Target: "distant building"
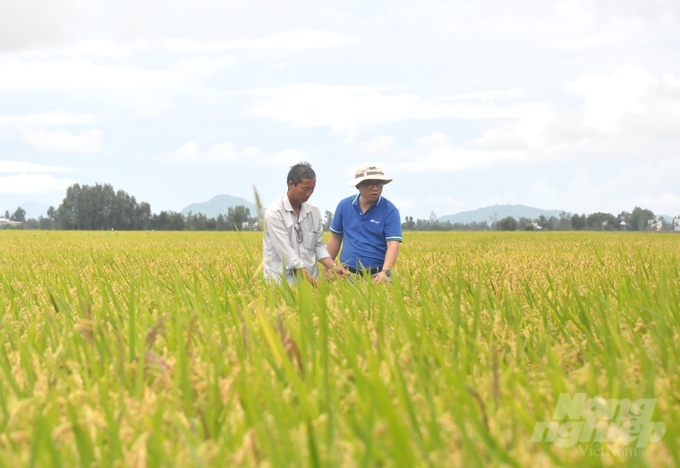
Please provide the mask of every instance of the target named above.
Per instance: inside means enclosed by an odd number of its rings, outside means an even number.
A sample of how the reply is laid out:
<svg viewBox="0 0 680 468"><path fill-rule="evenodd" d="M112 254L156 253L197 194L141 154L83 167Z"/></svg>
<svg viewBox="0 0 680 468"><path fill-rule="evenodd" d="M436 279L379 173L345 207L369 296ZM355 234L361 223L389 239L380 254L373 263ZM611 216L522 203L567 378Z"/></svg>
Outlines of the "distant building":
<svg viewBox="0 0 680 468"><path fill-rule="evenodd" d="M23 224L23 223L10 220L6 218L0 218L0 226L5 226L7 225L14 226L18 225Z"/></svg>
<svg viewBox="0 0 680 468"><path fill-rule="evenodd" d="M258 231L259 229L259 225L257 222L253 222L249 223L250 222L243 222L241 227L241 231Z"/></svg>
<svg viewBox="0 0 680 468"><path fill-rule="evenodd" d="M533 222L532 225L532 229L535 231L540 231L544 229L536 222Z"/></svg>
<svg viewBox="0 0 680 468"><path fill-rule="evenodd" d="M662 230L663 226L663 220L661 219L656 220L652 219L653 220L648 220L648 229L654 231L658 231Z"/></svg>
<svg viewBox="0 0 680 468"><path fill-rule="evenodd" d="M627 230L628 228L628 226L626 222L622 220L620 223L620 230Z"/></svg>
<svg viewBox="0 0 680 468"><path fill-rule="evenodd" d="M673 219L674 230L676 231L680 231L680 216L678 216Z"/></svg>

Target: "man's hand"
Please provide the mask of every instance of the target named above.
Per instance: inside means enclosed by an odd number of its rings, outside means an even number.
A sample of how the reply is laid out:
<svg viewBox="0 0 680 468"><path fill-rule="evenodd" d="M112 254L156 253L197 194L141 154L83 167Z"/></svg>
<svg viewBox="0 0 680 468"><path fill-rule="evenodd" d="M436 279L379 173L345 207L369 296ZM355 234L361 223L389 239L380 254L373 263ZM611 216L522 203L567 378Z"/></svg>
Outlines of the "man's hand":
<svg viewBox="0 0 680 468"><path fill-rule="evenodd" d="M346 278L351 274L348 270L343 267L339 265L334 265L331 269L324 267L325 272L325 276L329 279L331 279L338 276L342 278Z"/></svg>
<svg viewBox="0 0 680 468"><path fill-rule="evenodd" d="M385 272L383 271L382 271L378 273L373 278L375 283L385 283L389 282L389 278Z"/></svg>
<svg viewBox="0 0 680 468"><path fill-rule="evenodd" d="M326 257L320 260L320 262L324 268L324 273L326 277L330 279L335 276L339 276L345 278L350 275L349 271L345 269L342 265L336 265L331 257Z"/></svg>
<svg viewBox="0 0 680 468"><path fill-rule="evenodd" d="M314 287L318 286L317 285L317 279L312 276L307 270L306 268L303 268L303 270L309 283Z"/></svg>
<svg viewBox="0 0 680 468"><path fill-rule="evenodd" d="M299 269L293 271L295 271L299 282L303 277L314 287L318 286L317 285L317 279L312 276L307 270L306 268L301 268Z"/></svg>

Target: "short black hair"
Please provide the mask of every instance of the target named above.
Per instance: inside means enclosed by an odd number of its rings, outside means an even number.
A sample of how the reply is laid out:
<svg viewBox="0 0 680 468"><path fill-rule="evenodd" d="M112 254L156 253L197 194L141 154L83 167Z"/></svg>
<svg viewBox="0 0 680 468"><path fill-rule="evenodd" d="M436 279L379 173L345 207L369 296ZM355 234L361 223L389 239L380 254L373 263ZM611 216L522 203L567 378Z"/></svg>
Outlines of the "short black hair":
<svg viewBox="0 0 680 468"><path fill-rule="evenodd" d="M291 180L296 187L303 179L315 179L316 175L310 163L303 161L299 163L290 167L290 170L287 177L287 183Z"/></svg>

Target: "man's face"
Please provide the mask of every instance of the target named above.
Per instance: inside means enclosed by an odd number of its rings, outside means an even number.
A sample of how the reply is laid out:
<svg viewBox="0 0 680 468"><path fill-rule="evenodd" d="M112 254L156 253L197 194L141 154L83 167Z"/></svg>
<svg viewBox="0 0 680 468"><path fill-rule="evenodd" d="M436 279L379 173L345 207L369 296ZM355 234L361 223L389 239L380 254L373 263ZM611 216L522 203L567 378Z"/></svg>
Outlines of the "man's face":
<svg viewBox="0 0 680 468"><path fill-rule="evenodd" d="M363 199L372 203L374 202L381 196L384 184L384 182L379 180L367 180L360 183L357 187L359 189L360 195Z"/></svg>
<svg viewBox="0 0 680 468"><path fill-rule="evenodd" d="M316 183L316 179L303 179L298 185L294 185L292 181L288 181L288 196L291 202L299 203L303 203L307 201L311 196L314 191Z"/></svg>

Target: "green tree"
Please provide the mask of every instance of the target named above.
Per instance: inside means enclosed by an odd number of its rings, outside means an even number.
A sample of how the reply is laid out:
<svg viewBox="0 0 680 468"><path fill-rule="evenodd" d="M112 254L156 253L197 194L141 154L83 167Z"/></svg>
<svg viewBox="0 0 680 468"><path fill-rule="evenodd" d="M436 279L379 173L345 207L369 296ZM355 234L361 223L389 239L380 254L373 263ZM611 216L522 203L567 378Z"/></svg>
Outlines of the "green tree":
<svg viewBox="0 0 680 468"><path fill-rule="evenodd" d="M26 220L26 211L24 210L20 207L18 207L10 219L14 221L21 222L25 222Z"/></svg>
<svg viewBox="0 0 680 468"><path fill-rule="evenodd" d="M224 231L229 230L229 227L227 223L226 219L223 214L219 214L216 220L216 230L220 231Z"/></svg>
<svg viewBox="0 0 680 468"><path fill-rule="evenodd" d="M48 216L54 220L63 229L106 230L112 229L121 230L146 229L150 226L151 212L150 206L147 202L138 203L134 196L131 196L122 190L115 191L110 184L97 184L93 186L74 184L67 189L66 196L56 211L48 212Z"/></svg>
<svg viewBox="0 0 680 468"><path fill-rule="evenodd" d="M517 222L514 217L508 216L508 217L501 219L499 223L500 227L500 230L505 231L513 231L517 230L518 223Z"/></svg>
<svg viewBox="0 0 680 468"><path fill-rule="evenodd" d="M602 230L615 230L618 226L618 222L617 218L612 215L608 213L597 212L592 214L588 215L587 220L587 224L590 229L599 231Z"/></svg>
<svg viewBox="0 0 680 468"><path fill-rule="evenodd" d="M646 230L648 226L648 221L655 219L655 215L651 210L647 209L643 209L639 207L635 207L630 216L630 229L637 231Z"/></svg>
<svg viewBox="0 0 680 468"><path fill-rule="evenodd" d="M402 229L405 230L414 230L416 225L416 224L412 216L407 216L405 217L405 221L406 222L402 223Z"/></svg>
<svg viewBox="0 0 680 468"><path fill-rule="evenodd" d="M587 225L587 219L585 214L581 215L575 214L571 217L571 228L574 230L584 230Z"/></svg>
<svg viewBox="0 0 680 468"><path fill-rule="evenodd" d="M229 227L229 230L241 230L243 222L250 222L250 209L242 205L237 206L228 208L227 217L227 223Z"/></svg>
<svg viewBox="0 0 680 468"><path fill-rule="evenodd" d="M333 218L334 214L328 210L325 210L325 214L324 219L323 228L325 231L329 231Z"/></svg>

